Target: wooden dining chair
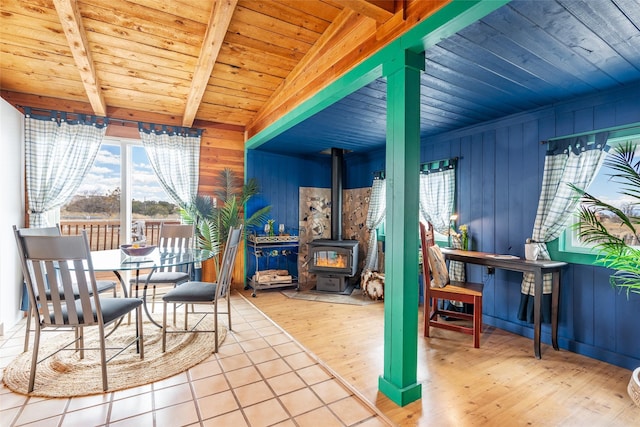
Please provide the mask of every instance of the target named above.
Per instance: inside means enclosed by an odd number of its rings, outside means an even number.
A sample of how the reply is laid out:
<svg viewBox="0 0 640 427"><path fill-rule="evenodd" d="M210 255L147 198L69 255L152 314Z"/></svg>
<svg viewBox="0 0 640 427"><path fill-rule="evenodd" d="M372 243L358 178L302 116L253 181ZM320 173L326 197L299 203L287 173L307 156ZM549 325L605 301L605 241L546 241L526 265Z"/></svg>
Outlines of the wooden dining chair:
<svg viewBox="0 0 640 427"><path fill-rule="evenodd" d="M40 307L35 324L33 349L28 390L30 394L34 389L37 364L41 361L60 351L77 351L82 360L85 350L100 350L103 391L108 391L107 366L105 339L105 327L117 321L132 311L136 311L137 328L135 336L118 351L116 355L137 343L140 359L144 358L142 318L142 300L137 298L100 298L91 258L90 249L86 231L83 230L81 235L69 236L28 236L15 232L15 238L24 255L21 259L23 271L27 284L27 289L32 307ZM75 337L71 342L63 344L59 335L54 335L55 342L60 344L55 352L39 360L41 332L46 329L55 330L70 329L75 331ZM97 327L99 336L99 348L84 348L84 328ZM46 294L48 288L60 290L52 293L49 301L41 297Z"/></svg>
<svg viewBox="0 0 640 427"><path fill-rule="evenodd" d="M184 264L175 266L159 268L149 273L140 275L130 279L130 295L134 295L133 290L138 291L141 286L152 286L152 291L151 305L153 313L156 296L156 288L161 286L173 288L186 282L191 279L191 264ZM180 251L184 249L194 247L194 229L193 225L183 224L165 224L163 223L160 230L158 247L161 252L166 251Z"/></svg>
<svg viewBox="0 0 640 427"><path fill-rule="evenodd" d="M218 314L227 314L229 330L231 326L231 307L229 298L234 265L242 234L242 224L236 228L231 228L225 245L218 276L215 283L192 281L172 289L163 296L164 305L162 335L162 351L166 352L166 333L205 332L214 332L215 345L214 352L218 352ZM194 328L188 329L188 305L203 305L202 304L213 305L213 310L194 312L201 315L203 320L205 315L213 314L214 329L210 331L194 330L200 321L196 322ZM169 303L185 305L184 330L167 331L167 307ZM226 300L226 312L220 312L218 307L222 299Z"/></svg>
<svg viewBox="0 0 640 427"><path fill-rule="evenodd" d="M475 348L479 348L482 328L482 304L483 284L464 282L450 281L445 259L439 247L435 244L432 227L427 228L421 221L420 230L424 295L424 337L430 337L430 326L464 333L472 335ZM446 309L440 307L440 302L446 300L463 302L473 306L473 314L463 313ZM445 320L441 317L449 319L468 320L472 321L470 326L454 323L450 320Z"/></svg>
<svg viewBox="0 0 640 427"><path fill-rule="evenodd" d="M14 232L19 236L62 236L61 230L59 225L48 227L20 228L14 225L13 228ZM31 332L31 319L36 317L37 308L28 303L25 333L24 352L28 351ZM108 292L112 292L114 297L117 297L117 284L115 281L107 280L97 280L98 293ZM17 240L19 254L22 259L25 255L24 250L21 244L21 239ZM45 291L46 300L51 301L51 289L47 288ZM75 292L76 297L79 297L79 293Z"/></svg>

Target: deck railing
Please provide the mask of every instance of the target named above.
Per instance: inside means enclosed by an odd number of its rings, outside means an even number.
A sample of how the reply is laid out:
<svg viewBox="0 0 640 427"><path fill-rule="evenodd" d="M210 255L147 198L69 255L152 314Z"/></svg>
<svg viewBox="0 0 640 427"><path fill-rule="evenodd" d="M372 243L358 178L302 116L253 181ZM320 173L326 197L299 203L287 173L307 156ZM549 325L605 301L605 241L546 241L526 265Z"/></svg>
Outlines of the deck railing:
<svg viewBox="0 0 640 427"><path fill-rule="evenodd" d="M61 221L60 224L63 235L79 235L83 229L87 231L91 250L103 250L118 249L120 246L120 222L116 220L87 220L83 221ZM146 239L146 243L150 245L154 245L158 244L160 228L163 223L170 224L179 224L180 220L135 220L134 223L140 223Z"/></svg>

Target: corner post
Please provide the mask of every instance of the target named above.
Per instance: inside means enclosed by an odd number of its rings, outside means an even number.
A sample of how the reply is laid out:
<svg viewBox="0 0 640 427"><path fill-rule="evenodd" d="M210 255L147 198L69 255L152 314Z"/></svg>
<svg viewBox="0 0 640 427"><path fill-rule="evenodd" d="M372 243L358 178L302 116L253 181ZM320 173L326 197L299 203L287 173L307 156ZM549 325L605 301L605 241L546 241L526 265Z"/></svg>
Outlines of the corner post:
<svg viewBox="0 0 640 427"><path fill-rule="evenodd" d="M396 55L395 60L385 64L387 79L386 193L385 280L384 335L384 373L379 378L379 390L401 407L421 398L421 386L417 381L418 296L418 214L420 146L420 76L425 66L424 54L405 50Z"/></svg>

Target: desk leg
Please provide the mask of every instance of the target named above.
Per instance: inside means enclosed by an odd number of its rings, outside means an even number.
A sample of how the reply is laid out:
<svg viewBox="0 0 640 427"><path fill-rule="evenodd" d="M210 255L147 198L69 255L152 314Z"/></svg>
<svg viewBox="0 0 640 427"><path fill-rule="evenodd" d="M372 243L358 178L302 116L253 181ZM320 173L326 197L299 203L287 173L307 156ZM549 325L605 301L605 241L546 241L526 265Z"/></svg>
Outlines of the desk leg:
<svg viewBox="0 0 640 427"><path fill-rule="evenodd" d="M534 274L534 293L535 291L534 300L534 351L536 359L541 359L541 328L542 308L543 278L542 272L538 269Z"/></svg>
<svg viewBox="0 0 640 427"><path fill-rule="evenodd" d="M558 334L558 311L559 307L560 279L560 271L552 272L552 313L551 311L552 319L552 345L555 350L559 350L558 342L557 338Z"/></svg>

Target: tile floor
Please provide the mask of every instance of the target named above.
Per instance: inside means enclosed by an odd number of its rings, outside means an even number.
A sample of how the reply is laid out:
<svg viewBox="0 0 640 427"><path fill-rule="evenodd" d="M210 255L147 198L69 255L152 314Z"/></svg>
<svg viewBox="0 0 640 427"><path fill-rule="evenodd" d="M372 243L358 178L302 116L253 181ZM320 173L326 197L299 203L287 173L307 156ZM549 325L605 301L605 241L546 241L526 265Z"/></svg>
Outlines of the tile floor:
<svg viewBox="0 0 640 427"><path fill-rule="evenodd" d="M361 398L347 385L241 295L236 294L231 297L233 329L228 334L219 352L188 371L167 379L137 388L86 397L62 399L33 398L15 393L0 384L0 426L204 426L262 427L271 426L358 426L367 427L392 425L387 419ZM24 324L18 324L0 338L0 374L15 355L23 350Z"/></svg>

